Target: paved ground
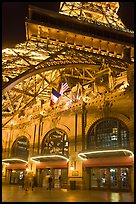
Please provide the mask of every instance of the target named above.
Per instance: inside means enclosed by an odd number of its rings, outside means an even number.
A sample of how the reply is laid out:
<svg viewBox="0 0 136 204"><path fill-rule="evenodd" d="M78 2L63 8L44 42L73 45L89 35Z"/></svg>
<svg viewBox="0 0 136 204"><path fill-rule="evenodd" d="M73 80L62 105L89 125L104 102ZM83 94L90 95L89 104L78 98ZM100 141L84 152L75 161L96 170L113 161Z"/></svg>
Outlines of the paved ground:
<svg viewBox="0 0 136 204"><path fill-rule="evenodd" d="M119 193L106 191L83 190L67 190L61 189L63 190L55 189L50 190L52 191L46 190L43 186L42 188L38 187L33 190L34 191L31 190L27 191L23 190L21 186L9 185L2 184L2 202L134 202L134 198L132 193L123 192Z"/></svg>

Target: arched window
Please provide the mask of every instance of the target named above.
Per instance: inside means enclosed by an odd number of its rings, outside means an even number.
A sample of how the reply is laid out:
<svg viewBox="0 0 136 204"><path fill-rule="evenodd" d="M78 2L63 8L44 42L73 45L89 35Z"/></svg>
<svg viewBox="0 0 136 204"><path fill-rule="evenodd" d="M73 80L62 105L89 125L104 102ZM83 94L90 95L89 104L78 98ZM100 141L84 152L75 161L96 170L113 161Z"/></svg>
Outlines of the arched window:
<svg viewBox="0 0 136 204"><path fill-rule="evenodd" d="M41 153L44 154L56 154L63 155L68 157L68 137L66 133L62 130L57 128L58 129L53 129L47 133L43 140L42 145Z"/></svg>
<svg viewBox="0 0 136 204"><path fill-rule="evenodd" d="M29 153L29 149L30 145L28 140L27 137L23 136L22 136L18 138L17 138L13 144L12 146L11 153L11 157L16 157L18 158L27 160L28 158Z"/></svg>
<svg viewBox="0 0 136 204"><path fill-rule="evenodd" d="M123 147L121 148L129 147L130 143L129 142L129 132L127 126L120 121L115 119L104 119L102 120L97 122L91 126L88 132L87 139L87 147L88 149L97 147L102 148L110 148Z"/></svg>

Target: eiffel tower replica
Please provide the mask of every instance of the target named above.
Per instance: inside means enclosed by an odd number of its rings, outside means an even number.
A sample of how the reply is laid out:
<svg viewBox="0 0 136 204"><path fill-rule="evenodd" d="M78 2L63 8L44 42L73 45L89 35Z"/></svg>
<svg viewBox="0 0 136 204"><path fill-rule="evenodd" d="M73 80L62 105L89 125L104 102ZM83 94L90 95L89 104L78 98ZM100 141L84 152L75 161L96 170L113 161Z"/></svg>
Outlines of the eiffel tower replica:
<svg viewBox="0 0 136 204"><path fill-rule="evenodd" d="M119 74L127 72L129 65L134 62L134 49L133 44L134 36L134 32L127 29L117 14L119 7L119 2L61 2L60 5L59 13L54 12L31 6L29 8L29 19L26 19L25 25L26 27L26 41L18 44L13 48L8 48L2 51L2 123L3 127L7 126L12 119L25 114L25 110L35 106L39 107L46 104L45 116L52 113L52 109L50 109L50 99L52 87L59 89L59 86L63 78L66 78L71 89L79 82L85 92L85 102L88 102L86 94L93 85L94 95L98 96L98 85L102 79L107 85L107 91L112 93L117 85L116 78ZM69 99L70 103L76 102L70 98L70 91L67 91L62 100L65 104L66 99ZM61 109L63 102L56 106ZM33 117L40 117L38 115Z"/></svg>
<svg viewBox="0 0 136 204"><path fill-rule="evenodd" d="M80 113L81 118L79 123L81 133L82 152L85 148L86 106L91 115L96 112L104 117L109 116L109 113L116 111L117 107L114 103L116 103L115 96L125 93L127 100L130 96L133 103L134 69L134 32L128 29L123 23L117 14L119 7L119 2L60 2L59 12L50 11L30 5L29 8L29 18L25 20L26 36L26 41L15 45L15 47L2 50L2 121L3 143L7 144L4 140L7 136L7 130L11 137L10 146L11 146L13 131L24 131L35 126L34 133L38 132L38 136L37 153L40 154L40 145L43 123L47 121L51 121L52 127L56 127L60 120L62 114L65 113L68 115ZM53 87L58 93L64 79L69 86L65 93L61 96L53 107L50 104ZM75 151L71 154L72 158L76 158L80 169L82 169L82 164L76 157L78 152L77 141L77 132L75 131L74 139L75 143ZM5 158L10 157L10 153L5 151ZM127 115L123 114L125 118L130 119ZM39 128L39 133L36 129L36 124ZM75 162L68 165L75 165ZM82 181L85 187L85 181ZM75 176L78 176L75 171Z"/></svg>

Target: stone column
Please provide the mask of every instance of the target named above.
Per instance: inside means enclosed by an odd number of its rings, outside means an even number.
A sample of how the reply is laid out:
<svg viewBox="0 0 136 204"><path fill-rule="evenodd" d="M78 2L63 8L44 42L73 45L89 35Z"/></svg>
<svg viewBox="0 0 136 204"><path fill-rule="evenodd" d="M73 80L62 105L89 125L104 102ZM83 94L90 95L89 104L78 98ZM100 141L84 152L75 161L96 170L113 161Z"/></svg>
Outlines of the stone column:
<svg viewBox="0 0 136 204"><path fill-rule="evenodd" d="M74 188L77 189L82 189L82 185L83 187L82 182L82 162L76 155L74 158L72 154L72 158L71 156L68 167L68 188L72 190L74 190ZM73 186L74 185L76 186Z"/></svg>
<svg viewBox="0 0 136 204"><path fill-rule="evenodd" d="M6 183L9 184L10 184L11 171L12 170L7 170L6 177Z"/></svg>
<svg viewBox="0 0 136 204"><path fill-rule="evenodd" d="M40 169L38 169L37 174L37 185L39 188L40 184Z"/></svg>
<svg viewBox="0 0 136 204"><path fill-rule="evenodd" d="M2 164L2 183L5 183L6 181L6 165Z"/></svg>
<svg viewBox="0 0 136 204"><path fill-rule="evenodd" d="M31 167L32 167L31 171L32 170L34 176L36 173L36 164L34 163L33 162Z"/></svg>

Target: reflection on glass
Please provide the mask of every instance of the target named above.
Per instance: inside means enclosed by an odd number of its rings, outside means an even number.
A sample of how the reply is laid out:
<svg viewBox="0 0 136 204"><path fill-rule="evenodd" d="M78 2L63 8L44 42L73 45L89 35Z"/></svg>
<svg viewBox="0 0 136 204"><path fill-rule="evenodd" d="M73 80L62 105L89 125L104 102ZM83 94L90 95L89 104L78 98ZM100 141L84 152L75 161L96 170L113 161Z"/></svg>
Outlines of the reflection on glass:
<svg viewBox="0 0 136 204"><path fill-rule="evenodd" d="M108 173L106 168L102 169L100 169L100 178L99 176L100 182L100 187L104 188L107 187L108 183Z"/></svg>
<svg viewBox="0 0 136 204"><path fill-rule="evenodd" d="M23 177L23 171L21 171L19 175L19 176L20 181Z"/></svg>
<svg viewBox="0 0 136 204"><path fill-rule="evenodd" d="M111 148L118 147L129 147L130 143L129 138L129 132L127 126L126 126L119 121L117 120L110 119L106 119L106 120L99 121L99 122L92 125L89 130L88 135L87 148L89 149L97 147L95 146L102 148L109 147L107 148L113 147Z"/></svg>
<svg viewBox="0 0 136 204"><path fill-rule="evenodd" d="M60 188L60 179L58 178L61 178L61 169L55 169L54 172L54 188Z"/></svg>
<svg viewBox="0 0 136 204"><path fill-rule="evenodd" d="M121 168L120 174L121 180L121 188L123 189L127 189L129 187L128 182L129 184L128 175L128 168Z"/></svg>
<svg viewBox="0 0 136 204"><path fill-rule="evenodd" d="M111 193L111 202L119 202L120 201L120 197L119 193Z"/></svg>
<svg viewBox="0 0 136 204"><path fill-rule="evenodd" d="M117 188L118 186L118 181L117 172L117 168L110 168L110 178L111 184L111 188Z"/></svg>
<svg viewBox="0 0 136 204"><path fill-rule="evenodd" d="M106 167L108 168L105 167L101 168L91 168L91 187L94 187L103 189L111 189L112 191L121 190L130 190L130 181L129 168L125 167Z"/></svg>
<svg viewBox="0 0 136 204"><path fill-rule="evenodd" d="M91 186L94 187L98 187L98 182L97 175L98 169L91 169Z"/></svg>

